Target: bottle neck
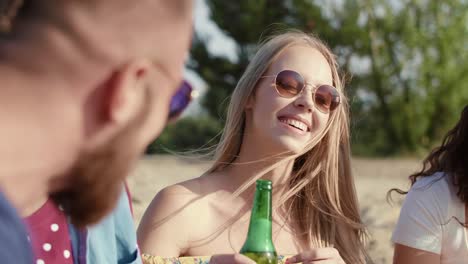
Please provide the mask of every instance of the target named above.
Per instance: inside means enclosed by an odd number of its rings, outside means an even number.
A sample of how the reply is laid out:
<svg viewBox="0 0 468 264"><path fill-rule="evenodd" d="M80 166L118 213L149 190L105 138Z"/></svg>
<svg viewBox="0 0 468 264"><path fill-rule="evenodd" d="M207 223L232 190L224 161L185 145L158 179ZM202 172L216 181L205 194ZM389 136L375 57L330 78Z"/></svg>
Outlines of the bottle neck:
<svg viewBox="0 0 468 264"><path fill-rule="evenodd" d="M272 194L271 190L267 189L257 188L255 193L254 202L251 214L251 221L255 219L265 219L271 221L272 219Z"/></svg>
<svg viewBox="0 0 468 264"><path fill-rule="evenodd" d="M241 252L276 252L272 240L272 194L271 189L263 189L257 187L255 195L254 204L252 209L248 233L246 241L241 251Z"/></svg>

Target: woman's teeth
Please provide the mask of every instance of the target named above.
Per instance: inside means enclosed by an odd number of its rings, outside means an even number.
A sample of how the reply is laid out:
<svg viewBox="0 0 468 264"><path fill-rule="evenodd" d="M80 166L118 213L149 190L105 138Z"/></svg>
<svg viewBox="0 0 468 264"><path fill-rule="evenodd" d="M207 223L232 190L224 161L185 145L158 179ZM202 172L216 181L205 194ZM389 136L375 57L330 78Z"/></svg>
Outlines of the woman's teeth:
<svg viewBox="0 0 468 264"><path fill-rule="evenodd" d="M302 131L306 131L308 130L307 125L300 121L293 119L280 119L280 121L284 123L294 127Z"/></svg>

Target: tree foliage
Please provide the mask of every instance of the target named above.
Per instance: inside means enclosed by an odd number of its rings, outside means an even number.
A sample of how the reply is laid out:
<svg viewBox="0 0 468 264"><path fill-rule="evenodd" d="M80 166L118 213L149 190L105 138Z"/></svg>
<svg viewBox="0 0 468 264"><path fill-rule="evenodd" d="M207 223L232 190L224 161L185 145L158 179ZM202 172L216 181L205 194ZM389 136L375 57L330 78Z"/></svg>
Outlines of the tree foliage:
<svg viewBox="0 0 468 264"><path fill-rule="evenodd" d="M412 153L431 146L456 122L463 105L468 104L468 89L465 84L468 80L468 3L464 0L441 1L435 0L348 0L338 1L260 0L256 1L244 0L233 1L205 0L211 10L211 18L225 34L237 43L236 52L237 61L233 62L225 57L213 55L207 49L207 40L196 37L192 49L190 67L200 75L210 87L203 103L211 116L223 123L227 100L262 37L271 34L277 29L294 28L316 34L327 43L337 55L344 72L352 74L352 80L347 86L347 93L351 101L353 146L356 153L369 155L380 154Z"/></svg>
<svg viewBox="0 0 468 264"><path fill-rule="evenodd" d="M173 124L170 124L156 140L147 148L146 153L150 154L159 153L200 151L200 154L206 154L210 148L214 146L218 137L218 135L222 128L220 122L208 117L186 117Z"/></svg>

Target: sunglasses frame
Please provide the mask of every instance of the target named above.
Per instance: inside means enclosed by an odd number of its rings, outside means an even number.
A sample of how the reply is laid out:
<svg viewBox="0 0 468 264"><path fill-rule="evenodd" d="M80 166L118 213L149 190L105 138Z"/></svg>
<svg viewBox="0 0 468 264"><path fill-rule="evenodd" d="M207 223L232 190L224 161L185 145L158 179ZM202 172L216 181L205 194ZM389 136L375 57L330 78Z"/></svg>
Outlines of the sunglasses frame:
<svg viewBox="0 0 468 264"><path fill-rule="evenodd" d="M187 108L193 100L194 98L198 97L198 91L194 89L192 85L187 81L183 79L176 91L171 97L171 101L169 103L169 110L168 112L167 123L175 121ZM187 97L187 100L186 104L175 111L171 111L172 106L173 102L177 96L183 96ZM172 77L171 76L170 72L168 72L164 66L159 63L155 61L152 61L153 66L157 68L159 71L163 72L165 76L167 76L170 80L175 81L176 79ZM184 87L188 87L189 89L187 93L185 95L182 91Z"/></svg>
<svg viewBox="0 0 468 264"><path fill-rule="evenodd" d="M275 87L274 88L278 95L284 98L295 98L299 96L303 93L305 89L308 85L312 86L313 85L307 83L304 78L299 72L292 70L281 70L275 75L267 75L260 77L263 78L269 78L274 77L274 83ZM341 97L337 89L333 86L325 84L321 85L319 85L313 88L312 91L313 100L314 104L319 111L325 114L327 114L333 112L338 108L341 103ZM299 76L302 80L302 87L298 93L297 94L290 97L285 96L281 94L281 93L278 89L277 80L278 76L284 72L291 72ZM333 88L331 89L335 91L335 94L332 94L330 109L327 110L329 111L324 111L322 108L317 105L315 97L316 96L316 92L319 88L324 86L327 86ZM332 108L333 102L335 102L336 106Z"/></svg>

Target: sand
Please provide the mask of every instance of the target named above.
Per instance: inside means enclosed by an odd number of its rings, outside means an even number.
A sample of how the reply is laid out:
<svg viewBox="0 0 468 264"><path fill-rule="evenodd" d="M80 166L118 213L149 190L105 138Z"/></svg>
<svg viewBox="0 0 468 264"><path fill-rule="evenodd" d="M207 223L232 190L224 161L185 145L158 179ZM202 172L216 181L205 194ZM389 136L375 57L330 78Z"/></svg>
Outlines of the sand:
<svg viewBox="0 0 468 264"><path fill-rule="evenodd" d="M353 163L353 170L356 182L356 186L363 219L369 230L370 236L368 247L369 253L375 264L392 263L393 246L390 240L392 231L398 217L403 197L397 194L393 195L395 203L389 204L386 200L386 194L389 189L395 187L405 189L409 187L408 175L419 168L419 163L415 160L391 159L368 159L354 158ZM128 181L129 186L133 196L133 204L136 224L138 224L146 208L157 192L166 186L198 176L209 167L210 163L200 161L183 159L172 156L148 156L142 159Z"/></svg>

